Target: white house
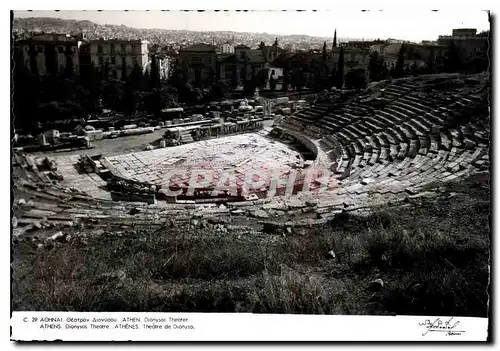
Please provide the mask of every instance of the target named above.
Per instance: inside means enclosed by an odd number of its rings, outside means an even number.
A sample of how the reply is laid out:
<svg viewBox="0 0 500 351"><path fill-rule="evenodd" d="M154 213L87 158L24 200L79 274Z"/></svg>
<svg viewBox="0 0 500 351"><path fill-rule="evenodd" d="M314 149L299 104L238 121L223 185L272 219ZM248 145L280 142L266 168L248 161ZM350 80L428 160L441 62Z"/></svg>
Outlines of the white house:
<svg viewBox="0 0 500 351"><path fill-rule="evenodd" d="M283 69L278 67L276 67L268 63L267 62L264 66L265 69L268 69L268 81L266 87L268 90L270 87L270 82L272 76L274 78L276 82L281 82L283 78Z"/></svg>

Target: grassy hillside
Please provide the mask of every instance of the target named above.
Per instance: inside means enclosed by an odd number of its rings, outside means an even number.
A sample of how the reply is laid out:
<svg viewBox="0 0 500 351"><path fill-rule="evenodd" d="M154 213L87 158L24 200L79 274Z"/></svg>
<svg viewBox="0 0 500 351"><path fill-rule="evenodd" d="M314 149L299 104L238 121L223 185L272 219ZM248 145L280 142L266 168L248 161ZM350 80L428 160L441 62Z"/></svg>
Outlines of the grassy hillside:
<svg viewBox="0 0 500 351"><path fill-rule="evenodd" d="M405 314L426 315L487 316L490 248L489 231L490 196L488 175L478 175L459 185L450 185L439 190L439 196L432 199L415 199L400 208L386 208L366 216L342 214L326 226L305 230L256 232L251 228L232 227L229 223L214 223L193 219L189 226L179 227L169 222L159 231L97 232L87 227L54 241L20 240L14 243L13 281L13 310L102 311L173 311L342 314Z"/></svg>

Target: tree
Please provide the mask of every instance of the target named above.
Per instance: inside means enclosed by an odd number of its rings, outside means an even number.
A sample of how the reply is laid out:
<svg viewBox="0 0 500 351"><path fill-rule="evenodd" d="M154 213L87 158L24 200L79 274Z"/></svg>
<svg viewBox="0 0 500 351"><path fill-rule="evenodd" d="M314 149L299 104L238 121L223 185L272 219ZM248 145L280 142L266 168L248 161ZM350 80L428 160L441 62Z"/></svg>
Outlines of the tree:
<svg viewBox="0 0 500 351"><path fill-rule="evenodd" d="M301 69L299 72L297 84L296 85L299 91L299 95L300 97L300 92L305 86L306 88L307 80L307 76L306 71L305 69Z"/></svg>
<svg viewBox="0 0 500 351"><path fill-rule="evenodd" d="M416 76L420 74L420 69L418 65L417 66L416 62L414 62L410 65L409 69L410 69L411 76L412 75Z"/></svg>
<svg viewBox="0 0 500 351"><path fill-rule="evenodd" d="M248 71L248 64L249 60L246 52L244 52L243 55L244 55L243 64L243 81L245 82L247 81Z"/></svg>
<svg viewBox="0 0 500 351"><path fill-rule="evenodd" d="M127 80L130 81L131 85L130 86L132 90L138 90L141 88L141 84L143 79L143 73L141 68L138 64L137 62L136 62Z"/></svg>
<svg viewBox="0 0 500 351"><path fill-rule="evenodd" d="M384 62L382 58L380 61L380 78L381 80L388 79L390 75L389 69L388 68L387 63Z"/></svg>
<svg viewBox="0 0 500 351"><path fill-rule="evenodd" d="M402 44L398 53L398 55L396 63L394 69L392 73L393 78L399 78L403 77L405 72L404 70L405 68L404 63L406 51L406 48L404 44Z"/></svg>
<svg viewBox="0 0 500 351"><path fill-rule="evenodd" d="M124 61L121 67L122 69L121 74L121 78L123 81L127 81L129 77L127 73L127 68L125 63ZM133 69L135 69L136 66L138 66L137 62L136 62ZM132 72L131 73L132 75Z"/></svg>
<svg viewBox="0 0 500 351"><path fill-rule="evenodd" d="M30 69L32 74L34 75L38 75L38 67L37 56L37 52L34 46L35 45L31 45L29 49L29 53Z"/></svg>
<svg viewBox="0 0 500 351"><path fill-rule="evenodd" d="M254 80L246 80L248 81L244 82L243 87L244 92L246 95L250 95L254 93L256 87L255 82Z"/></svg>
<svg viewBox="0 0 500 351"><path fill-rule="evenodd" d="M255 66L251 66L251 80L254 86L256 87L257 85L257 77L256 70Z"/></svg>
<svg viewBox="0 0 500 351"><path fill-rule="evenodd" d="M340 50L338 63L336 75L336 82L335 86L339 89L343 89L342 88L344 84L344 50L341 46Z"/></svg>
<svg viewBox="0 0 500 351"><path fill-rule="evenodd" d="M158 64L156 57L157 56L153 54L152 56L151 54L151 62L150 81L150 88L151 90L157 88L159 88L160 84L160 74Z"/></svg>
<svg viewBox="0 0 500 351"><path fill-rule="evenodd" d="M328 77L329 79L327 86L331 87L336 86L337 78L337 71L334 67L333 69L330 76Z"/></svg>
<svg viewBox="0 0 500 351"><path fill-rule="evenodd" d="M255 75L255 85L260 88L258 89L263 89L266 87L268 80L268 73L269 75L268 69L260 69Z"/></svg>
<svg viewBox="0 0 500 351"><path fill-rule="evenodd" d="M327 58L327 50L326 41L325 41L323 46L322 53L322 58L323 62L325 62Z"/></svg>
<svg viewBox="0 0 500 351"><path fill-rule="evenodd" d="M109 59L106 59L106 60L103 67L101 69L102 79L104 80L108 80L110 75L110 64Z"/></svg>
<svg viewBox="0 0 500 351"><path fill-rule="evenodd" d="M431 74L435 72L434 57L434 52L432 49L428 54L426 64L426 72Z"/></svg>
<svg viewBox="0 0 500 351"><path fill-rule="evenodd" d="M49 45L45 44L44 47L44 55L46 71L51 75L57 75L59 72L64 77L67 73L65 70L65 64L63 68L58 66L58 62L55 45ZM65 58L67 58L69 50L65 49L64 54Z"/></svg>
<svg viewBox="0 0 500 351"><path fill-rule="evenodd" d="M276 79L275 79L273 74L270 78L269 83L270 89L271 91L275 91L276 89Z"/></svg>
<svg viewBox="0 0 500 351"><path fill-rule="evenodd" d="M137 108L138 101L138 95L136 89L134 89L134 84L131 80L127 80L124 86L124 91L122 103L122 109L126 116L127 115L132 115L136 112Z"/></svg>
<svg viewBox="0 0 500 351"><path fill-rule="evenodd" d="M335 28L334 35L332 46L332 51L333 49L333 48L337 47L337 35L336 30Z"/></svg>
<svg viewBox="0 0 500 351"><path fill-rule="evenodd" d="M345 77L345 83L347 88L350 89L362 89L366 88L367 83L366 78L366 73L364 69L356 69L348 71Z"/></svg>
<svg viewBox="0 0 500 351"><path fill-rule="evenodd" d="M309 83L311 83L311 87L314 91L319 92L332 86L329 75L329 70L327 65L321 61L321 62L316 64L312 60L310 68L314 75L314 79Z"/></svg>
<svg viewBox="0 0 500 351"><path fill-rule="evenodd" d="M231 87L233 90L237 88L239 85L239 76L237 71L235 67L232 71L231 76Z"/></svg>
<svg viewBox="0 0 500 351"><path fill-rule="evenodd" d="M177 92L179 102L191 103L195 104L200 102L202 100L203 96L202 92L198 89L194 89L192 85L188 83L184 83L182 86L177 89L178 93Z"/></svg>
<svg viewBox="0 0 500 351"><path fill-rule="evenodd" d="M472 73L477 73L481 72L486 71L488 70L489 62L488 54L487 50L483 50L485 51L480 51L473 54L473 56L468 59L464 64L468 71Z"/></svg>
<svg viewBox="0 0 500 351"><path fill-rule="evenodd" d="M283 79L282 90L284 91L288 91L288 87L290 83L290 79L291 63L291 59L287 59L285 63L284 64Z"/></svg>
<svg viewBox="0 0 500 351"><path fill-rule="evenodd" d="M411 68L409 64L407 64L406 66L405 64L404 72L404 76L410 75L411 73Z"/></svg>
<svg viewBox="0 0 500 351"><path fill-rule="evenodd" d="M221 77L221 62L218 60L216 60L216 64L215 77L214 76L215 81L220 81Z"/></svg>
<svg viewBox="0 0 500 351"><path fill-rule="evenodd" d="M153 114L156 116L158 116L162 108L162 104L161 97L159 89L154 88L151 92L145 93L143 101L144 107L147 113Z"/></svg>
<svg viewBox="0 0 500 351"><path fill-rule="evenodd" d="M36 112L40 101L40 87L38 75L34 75L24 66L21 56L20 61L17 61L13 69L12 95L12 108L14 125L18 128L29 130L33 122L37 122L33 118L37 116Z"/></svg>
<svg viewBox="0 0 500 351"><path fill-rule="evenodd" d="M170 75L168 82L170 86L176 87L178 90L182 88L186 81L184 74L179 68L174 68L174 69Z"/></svg>
<svg viewBox="0 0 500 351"><path fill-rule="evenodd" d="M160 114L161 110L165 108L177 106L177 102L174 97L176 92L175 89L170 88L166 88L158 89L154 88L151 92L146 93L143 98L143 104L146 112L153 114L158 117Z"/></svg>
<svg viewBox="0 0 500 351"><path fill-rule="evenodd" d="M106 83L102 94L102 98L104 105L110 108L117 110L120 105L121 107L124 94L124 85L122 81L118 80L111 80Z"/></svg>
<svg viewBox="0 0 500 351"><path fill-rule="evenodd" d="M45 103L41 103L38 107L37 114L39 118L40 121L45 122L52 120L56 120L61 119L61 109L58 102L56 101L50 101L52 102Z"/></svg>
<svg viewBox="0 0 500 351"><path fill-rule="evenodd" d="M229 90L229 88L225 82L224 81L220 81L216 83L214 83L211 87L210 92L210 96L211 100L221 100L225 98Z"/></svg>
<svg viewBox="0 0 500 351"><path fill-rule="evenodd" d="M297 69L292 75L292 87L296 88L299 92L303 89L306 84L306 80L307 81L304 69Z"/></svg>
<svg viewBox="0 0 500 351"><path fill-rule="evenodd" d="M372 81L378 81L384 78L384 67L382 58L380 58L377 51L374 51L370 56L370 58L368 68L371 82Z"/></svg>
<svg viewBox="0 0 500 351"><path fill-rule="evenodd" d="M102 80L101 75L95 66L93 65L84 65L80 67L81 72L81 76L83 87L88 91L87 98L87 109L92 112L100 112L99 102L102 93L104 89L104 83Z"/></svg>
<svg viewBox="0 0 500 351"><path fill-rule="evenodd" d="M141 86L140 90L145 91L149 90L150 86L151 79L150 78L150 73L149 69L146 69L146 70L142 76L142 79Z"/></svg>
<svg viewBox="0 0 500 351"><path fill-rule="evenodd" d="M66 64L64 72L64 77L67 78L71 78L73 75L73 60L71 54L67 54L66 57Z"/></svg>
<svg viewBox="0 0 500 351"><path fill-rule="evenodd" d="M447 51L445 60L444 65L445 72L450 73L457 72L461 67L461 60L459 50L455 44L453 40L449 46Z"/></svg>

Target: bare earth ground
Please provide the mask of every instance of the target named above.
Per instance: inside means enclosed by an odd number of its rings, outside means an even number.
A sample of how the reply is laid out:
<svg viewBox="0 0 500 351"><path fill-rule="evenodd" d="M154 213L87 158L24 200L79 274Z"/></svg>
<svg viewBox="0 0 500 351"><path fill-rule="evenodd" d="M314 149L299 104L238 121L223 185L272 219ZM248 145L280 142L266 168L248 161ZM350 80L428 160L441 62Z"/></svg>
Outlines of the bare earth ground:
<svg viewBox="0 0 500 351"><path fill-rule="evenodd" d="M251 227L234 227L230 224L196 219L185 225L166 224L159 230L132 230L108 232L74 227L74 240L37 247L35 242L25 240L14 242L13 283L13 310L104 311L158 311L353 314L409 314L420 315L487 316L488 302L490 241L489 236L490 191L488 173L473 177L459 185L450 185L436 189L440 194L436 199L413 199L401 208L386 208L369 216L340 215L325 226L281 232L277 229L257 230ZM334 250L335 258L327 253Z"/></svg>
<svg viewBox="0 0 500 351"><path fill-rule="evenodd" d="M130 152L143 151L147 145L162 137L165 132L165 129L159 129L152 133L134 136L121 137L113 139L106 139L92 142L93 149L83 149L65 152L61 151L46 152L34 153L34 155L54 157L71 154L71 155L90 154L92 155L97 154L101 154L107 156L111 156L118 155Z"/></svg>
<svg viewBox="0 0 500 351"><path fill-rule="evenodd" d="M140 135L115 138L116 139L106 139L92 142L93 149L83 149L66 152L57 151L33 153L34 156L43 156L54 157L71 154L69 155L92 154L90 155L101 154L104 156L113 156L133 152L144 151L146 146L163 137L165 129L161 128L152 133ZM271 120L264 120L264 127L270 127L274 121Z"/></svg>

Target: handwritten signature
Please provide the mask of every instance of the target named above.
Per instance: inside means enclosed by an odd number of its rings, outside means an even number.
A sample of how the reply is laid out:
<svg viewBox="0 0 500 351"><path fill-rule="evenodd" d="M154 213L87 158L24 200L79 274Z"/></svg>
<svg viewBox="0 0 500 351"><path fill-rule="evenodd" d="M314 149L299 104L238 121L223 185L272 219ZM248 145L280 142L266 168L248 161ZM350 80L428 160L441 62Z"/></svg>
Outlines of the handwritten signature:
<svg viewBox="0 0 500 351"><path fill-rule="evenodd" d="M427 335L430 332L444 332L446 336L461 335L466 331L456 329L460 322L451 317L449 320L442 320L439 318L434 319L436 320L427 319L423 322L419 322L419 326L423 326L426 330L422 335L423 336Z"/></svg>

